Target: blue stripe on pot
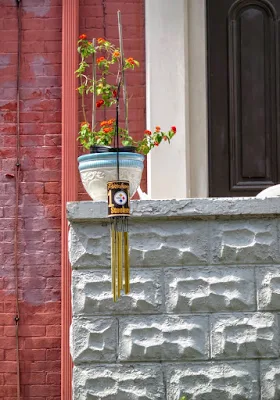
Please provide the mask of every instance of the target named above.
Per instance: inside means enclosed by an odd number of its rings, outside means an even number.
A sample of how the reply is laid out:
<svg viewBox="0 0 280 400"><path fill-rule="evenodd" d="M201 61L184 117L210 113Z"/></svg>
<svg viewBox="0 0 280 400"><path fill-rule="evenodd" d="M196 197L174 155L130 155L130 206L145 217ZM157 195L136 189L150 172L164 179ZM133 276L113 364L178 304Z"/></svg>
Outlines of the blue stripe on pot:
<svg viewBox="0 0 280 400"><path fill-rule="evenodd" d="M79 171L85 170L90 168L111 167L117 167L117 153L96 153L83 155L78 158L79 166ZM119 154L119 163L120 167L137 168L143 168L143 162L145 157L143 155L135 153L129 153L123 152Z"/></svg>

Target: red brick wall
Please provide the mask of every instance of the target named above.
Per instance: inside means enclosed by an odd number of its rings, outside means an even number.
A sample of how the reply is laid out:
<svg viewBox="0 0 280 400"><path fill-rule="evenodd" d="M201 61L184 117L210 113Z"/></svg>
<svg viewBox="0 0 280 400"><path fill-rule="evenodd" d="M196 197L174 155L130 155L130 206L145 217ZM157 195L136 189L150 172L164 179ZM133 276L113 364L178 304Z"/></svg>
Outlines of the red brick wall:
<svg viewBox="0 0 280 400"><path fill-rule="evenodd" d="M24 399L49 400L60 399L60 238L61 114L61 0L22 0L22 46L20 96L21 100L20 108L21 180L20 186L19 279L20 313L19 334L22 393ZM16 141L16 111L17 9L15 0L1 0L0 27L0 128L1 135L0 158L1 168L0 183L1 187L0 200L0 259L0 399L11 400L16 398L16 347L14 317L15 313L15 293L13 245L13 235L15 204L15 179L5 175L15 173Z"/></svg>
<svg viewBox="0 0 280 400"><path fill-rule="evenodd" d="M22 0L22 46L20 96L20 133L21 159L19 227L19 274L20 320L19 326L20 348L21 385L23 398L33 400L60 400L60 254L61 122L61 30L62 0ZM0 400L16 400L16 347L14 319L15 315L15 291L13 246L15 201L15 180L12 176L15 172L16 150L16 111L17 9L15 0L1 0L0 27L0 211ZM127 78L133 97L130 102L130 132L137 138L145 130L145 105L144 0L131 1L99 0L80 0L80 33L85 32L90 37L105 37L109 40L117 40L117 22L116 13L119 8L122 12L125 53L140 61L142 67ZM142 188L146 188L145 173ZM82 188L80 198L85 198Z"/></svg>
<svg viewBox="0 0 280 400"><path fill-rule="evenodd" d="M103 37L112 42L118 46L117 10L121 10L122 19L125 56L134 58L140 62L140 67L133 71L127 71L126 76L128 88L129 99L129 125L130 133L136 140L141 139L146 128L145 91L145 19L144 0L80 0L80 33L86 33L89 39ZM145 168L141 185L142 190L146 191L147 184L146 177L146 168ZM79 195L79 200L88 199L88 197L80 184ZM102 115L101 119L116 116L112 110L113 115ZM84 120L81 114L80 121Z"/></svg>

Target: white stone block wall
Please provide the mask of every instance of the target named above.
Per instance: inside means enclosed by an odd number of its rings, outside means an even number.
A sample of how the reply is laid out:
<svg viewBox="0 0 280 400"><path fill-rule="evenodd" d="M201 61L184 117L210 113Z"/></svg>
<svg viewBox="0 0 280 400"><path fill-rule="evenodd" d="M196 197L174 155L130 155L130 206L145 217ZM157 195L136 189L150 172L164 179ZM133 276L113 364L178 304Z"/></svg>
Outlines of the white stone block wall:
<svg viewBox="0 0 280 400"><path fill-rule="evenodd" d="M69 251L73 271L72 276L73 322L71 332L72 354L74 363L73 384L73 400L178 400L183 396L190 400L280 400L280 393L280 199L190 199L174 201L132 201L133 212L130 221L131 269L131 293L113 304L111 293L109 222L106 215L106 203L81 202L68 204L68 219L70 224Z"/></svg>

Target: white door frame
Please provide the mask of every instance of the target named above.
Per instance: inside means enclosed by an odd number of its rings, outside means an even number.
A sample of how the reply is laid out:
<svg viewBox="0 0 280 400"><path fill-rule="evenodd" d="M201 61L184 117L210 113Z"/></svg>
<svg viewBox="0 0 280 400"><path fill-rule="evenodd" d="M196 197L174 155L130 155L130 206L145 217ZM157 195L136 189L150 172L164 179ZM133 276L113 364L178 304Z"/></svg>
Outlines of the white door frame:
<svg viewBox="0 0 280 400"><path fill-rule="evenodd" d="M206 0L145 0L146 36L146 82L147 128L151 129L156 125L160 125L164 131L172 125L176 125L177 133L171 144L164 143L152 150L148 157L148 194L154 199L164 199L208 196L208 134L207 111L207 74L206 51Z"/></svg>

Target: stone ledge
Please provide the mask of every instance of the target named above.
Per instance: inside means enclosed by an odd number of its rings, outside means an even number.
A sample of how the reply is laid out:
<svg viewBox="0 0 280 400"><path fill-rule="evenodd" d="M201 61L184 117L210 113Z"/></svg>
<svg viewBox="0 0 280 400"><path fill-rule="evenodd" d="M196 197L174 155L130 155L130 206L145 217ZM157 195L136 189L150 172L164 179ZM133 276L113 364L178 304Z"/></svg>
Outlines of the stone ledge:
<svg viewBox="0 0 280 400"><path fill-rule="evenodd" d="M267 217L280 216L280 200L277 198L257 199L258 198L214 198L171 200L141 200L131 201L132 219L145 218L161 218L208 219L237 217L242 218L258 216L263 215ZM108 221L107 216L107 202L100 202L84 201L82 202L71 202L67 203L67 217L69 221L97 221L104 220Z"/></svg>

